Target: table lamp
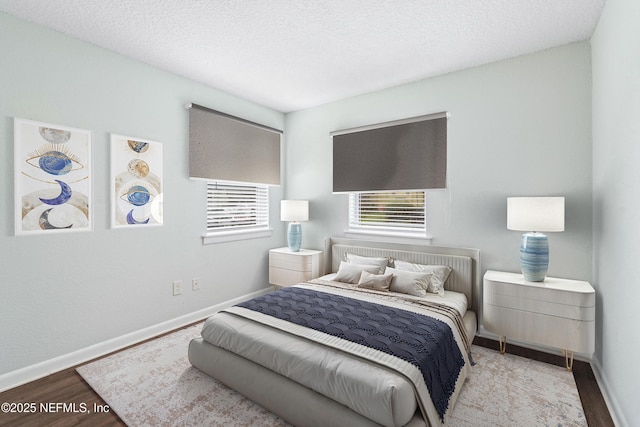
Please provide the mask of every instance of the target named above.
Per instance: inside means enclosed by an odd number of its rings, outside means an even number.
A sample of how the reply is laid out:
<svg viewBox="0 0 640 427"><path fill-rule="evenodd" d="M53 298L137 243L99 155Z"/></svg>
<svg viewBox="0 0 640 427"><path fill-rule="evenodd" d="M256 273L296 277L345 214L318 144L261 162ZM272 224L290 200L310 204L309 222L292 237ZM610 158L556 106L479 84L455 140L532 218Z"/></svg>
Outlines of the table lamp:
<svg viewBox="0 0 640 427"><path fill-rule="evenodd" d="M525 280L536 282L544 281L548 269L549 255L548 237L541 232L557 232L564 231L565 207L564 197L508 197L507 202L507 226L508 230L527 231L521 238L520 253L521 267Z"/></svg>
<svg viewBox="0 0 640 427"><path fill-rule="evenodd" d="M281 200L281 221L290 221L288 227L287 240L290 251L297 252L300 250L302 237L300 221L307 221L309 216L308 200Z"/></svg>

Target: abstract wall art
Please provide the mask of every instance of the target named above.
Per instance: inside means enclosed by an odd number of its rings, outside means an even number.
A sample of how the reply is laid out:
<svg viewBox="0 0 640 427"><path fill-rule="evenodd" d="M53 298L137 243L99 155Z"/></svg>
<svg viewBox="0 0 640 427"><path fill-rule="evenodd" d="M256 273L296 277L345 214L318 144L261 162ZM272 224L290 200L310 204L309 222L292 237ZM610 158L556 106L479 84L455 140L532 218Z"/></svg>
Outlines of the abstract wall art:
<svg viewBox="0 0 640 427"><path fill-rule="evenodd" d="M91 192L92 188L91 143L91 131L22 119L14 118L15 235L20 235L61 233L92 230L92 207Z"/></svg>
<svg viewBox="0 0 640 427"><path fill-rule="evenodd" d="M111 197L112 203L111 222L113 228L123 228L153 226L159 226L163 224L163 144L139 138L112 134L111 139Z"/></svg>

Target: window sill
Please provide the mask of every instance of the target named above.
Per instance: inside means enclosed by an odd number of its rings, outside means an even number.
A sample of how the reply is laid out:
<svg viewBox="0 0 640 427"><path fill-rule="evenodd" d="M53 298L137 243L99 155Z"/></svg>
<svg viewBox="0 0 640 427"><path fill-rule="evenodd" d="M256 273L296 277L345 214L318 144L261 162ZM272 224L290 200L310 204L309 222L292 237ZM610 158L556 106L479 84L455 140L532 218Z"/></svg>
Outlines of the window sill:
<svg viewBox="0 0 640 427"><path fill-rule="evenodd" d="M272 234L272 228L267 229L236 231L238 230L224 232L210 233L202 236L202 244L204 245L221 243L235 241L245 240L259 238L270 237Z"/></svg>
<svg viewBox="0 0 640 427"><path fill-rule="evenodd" d="M386 238L393 239L394 241L399 239L412 241L419 240L426 241L430 243L433 237L429 235L425 234L417 233L408 233L372 230L354 230L350 229L345 231L345 236L352 238L359 238L363 236L369 236L377 238Z"/></svg>

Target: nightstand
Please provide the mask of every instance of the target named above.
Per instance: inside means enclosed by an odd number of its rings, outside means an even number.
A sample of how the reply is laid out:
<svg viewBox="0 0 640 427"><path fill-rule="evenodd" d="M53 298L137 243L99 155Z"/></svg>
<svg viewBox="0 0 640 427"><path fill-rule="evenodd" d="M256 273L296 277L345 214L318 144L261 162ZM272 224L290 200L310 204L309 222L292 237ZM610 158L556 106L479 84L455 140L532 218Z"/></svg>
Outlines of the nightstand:
<svg viewBox="0 0 640 427"><path fill-rule="evenodd" d="M269 283L276 286L289 286L315 278L319 277L322 271L323 257L323 252L318 250L301 249L297 252L292 252L286 247L269 250Z"/></svg>
<svg viewBox="0 0 640 427"><path fill-rule="evenodd" d="M494 271L488 270L484 276L483 289L483 323L486 330L500 335L500 351L504 354L507 337L533 343L563 349L567 369L572 370L574 352L592 354L595 350L595 291L589 282L548 277L542 282L533 282L525 281L522 274Z"/></svg>

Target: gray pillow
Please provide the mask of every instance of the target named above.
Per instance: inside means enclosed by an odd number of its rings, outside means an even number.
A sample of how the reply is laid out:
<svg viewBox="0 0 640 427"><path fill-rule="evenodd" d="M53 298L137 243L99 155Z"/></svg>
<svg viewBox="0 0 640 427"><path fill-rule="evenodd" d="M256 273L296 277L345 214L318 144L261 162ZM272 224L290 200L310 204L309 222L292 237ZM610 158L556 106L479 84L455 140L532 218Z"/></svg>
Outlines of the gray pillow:
<svg viewBox="0 0 640 427"><path fill-rule="evenodd" d="M382 291L388 291L393 277L392 273L383 274L379 275L370 273L366 271L362 271L361 276L358 282L358 287L365 288Z"/></svg>
<svg viewBox="0 0 640 427"><path fill-rule="evenodd" d="M392 268L387 268L386 272L394 275L390 287L390 291L408 294L410 295L422 297L426 296L430 280L432 273L422 272L414 272L404 271Z"/></svg>
<svg viewBox="0 0 640 427"><path fill-rule="evenodd" d="M432 273L428 290L426 291L444 296L444 285L452 270L452 267L441 265L426 265L413 263L397 260L395 260L395 268L399 270L417 272L425 272Z"/></svg>
<svg viewBox="0 0 640 427"><path fill-rule="evenodd" d="M389 258L381 257L370 257L355 255L356 254L345 253L345 260L352 264L371 265L375 265L380 267L378 275L384 273L385 269L389 264Z"/></svg>
<svg viewBox="0 0 640 427"><path fill-rule="evenodd" d="M379 267L374 265L370 265L352 264L342 261L339 268L338 272L333 280L336 281L353 284L357 284L363 271L365 271L374 274L378 274L379 270Z"/></svg>

